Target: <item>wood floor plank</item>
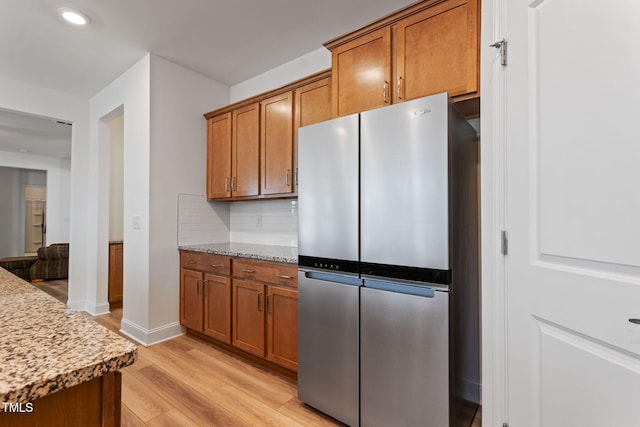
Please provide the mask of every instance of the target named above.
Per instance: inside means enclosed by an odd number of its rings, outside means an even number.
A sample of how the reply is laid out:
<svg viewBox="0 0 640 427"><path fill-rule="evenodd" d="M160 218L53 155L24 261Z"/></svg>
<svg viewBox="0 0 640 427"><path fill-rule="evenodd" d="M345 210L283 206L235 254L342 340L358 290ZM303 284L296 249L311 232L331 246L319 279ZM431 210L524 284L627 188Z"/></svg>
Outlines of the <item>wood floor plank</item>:
<svg viewBox="0 0 640 427"><path fill-rule="evenodd" d="M141 370L130 373L147 386L157 391L158 394L167 401L171 401L175 408L194 421L206 426L210 425L221 426L250 426L250 425L221 407L215 402L208 400L196 390L184 384L178 379L174 378L162 370L154 366L150 366Z"/></svg>
<svg viewBox="0 0 640 427"><path fill-rule="evenodd" d="M135 408L135 414L141 421L146 422L174 408L172 405L144 384L134 377L130 371L122 371L122 402L130 408Z"/></svg>
<svg viewBox="0 0 640 427"><path fill-rule="evenodd" d="M292 398L291 400L277 410L293 420L304 426L325 427L346 426L335 419L330 418L324 414L306 405L296 398Z"/></svg>
<svg viewBox="0 0 640 427"><path fill-rule="evenodd" d="M136 416L132 410L125 404L123 403L121 407L121 427L143 427L147 425Z"/></svg>
<svg viewBox="0 0 640 427"><path fill-rule="evenodd" d="M230 385L228 385L207 396L231 413L241 418L253 426L294 427L301 427L301 425L292 419L280 413L276 410Z"/></svg>
<svg viewBox="0 0 640 427"><path fill-rule="evenodd" d="M149 360L154 366L172 376L180 379L180 381L189 386L200 390L204 392L209 391L213 391L227 384L217 373L208 366L200 364L186 356L189 353L173 350L168 346L162 344L156 346L152 349L147 348L139 349L145 359ZM206 377L206 381L202 380Z"/></svg>
<svg viewBox="0 0 640 427"><path fill-rule="evenodd" d="M238 369L234 366L195 349L188 352L186 356L214 371L223 378L226 383L230 384L271 407L277 409L294 397L290 390L282 387L276 382L269 382L257 374L259 369L247 364L242 370Z"/></svg>
<svg viewBox="0 0 640 427"><path fill-rule="evenodd" d="M156 427L200 427L197 423L176 409L172 409L172 410L165 413L154 418L146 423L147 426Z"/></svg>

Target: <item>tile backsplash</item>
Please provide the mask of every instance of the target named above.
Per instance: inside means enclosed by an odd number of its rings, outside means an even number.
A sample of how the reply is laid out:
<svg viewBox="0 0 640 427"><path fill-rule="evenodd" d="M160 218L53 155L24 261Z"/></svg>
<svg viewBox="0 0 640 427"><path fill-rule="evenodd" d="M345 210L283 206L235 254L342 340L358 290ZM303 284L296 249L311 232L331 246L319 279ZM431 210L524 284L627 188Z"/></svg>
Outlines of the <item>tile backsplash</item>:
<svg viewBox="0 0 640 427"><path fill-rule="evenodd" d="M298 204L297 200L265 200L263 201L241 202L231 203L231 231L230 240L234 242L290 246L298 246L297 234Z"/></svg>
<svg viewBox="0 0 640 427"><path fill-rule="evenodd" d="M221 243L229 241L230 229L230 209L228 203L214 202L208 202L204 195L178 194L178 231L177 242L178 246L187 245L213 243Z"/></svg>
<svg viewBox="0 0 640 427"><path fill-rule="evenodd" d="M297 246L297 223L298 207L297 200L271 200L244 202L208 202L203 195L179 194L178 199L178 231L177 242L178 246L185 245L230 242L290 246Z"/></svg>

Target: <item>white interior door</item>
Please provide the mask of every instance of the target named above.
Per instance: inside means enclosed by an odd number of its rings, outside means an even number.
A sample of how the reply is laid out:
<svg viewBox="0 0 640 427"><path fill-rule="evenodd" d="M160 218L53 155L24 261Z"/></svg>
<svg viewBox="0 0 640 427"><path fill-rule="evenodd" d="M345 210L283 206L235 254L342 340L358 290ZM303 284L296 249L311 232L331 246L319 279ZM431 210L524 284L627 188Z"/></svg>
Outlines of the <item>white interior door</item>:
<svg viewBox="0 0 640 427"><path fill-rule="evenodd" d="M506 36L508 43L508 64L506 70L506 218L509 241L506 276L507 302L507 420L510 426L640 426L640 325L629 321L640 318L640 94L640 2L624 0L510 0L506 2Z"/></svg>

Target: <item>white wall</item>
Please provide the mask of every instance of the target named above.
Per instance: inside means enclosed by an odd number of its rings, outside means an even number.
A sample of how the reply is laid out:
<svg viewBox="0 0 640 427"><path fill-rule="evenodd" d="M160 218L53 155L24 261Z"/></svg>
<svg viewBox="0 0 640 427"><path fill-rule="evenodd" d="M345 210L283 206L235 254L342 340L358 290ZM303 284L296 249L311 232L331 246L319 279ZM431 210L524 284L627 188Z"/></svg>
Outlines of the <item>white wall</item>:
<svg viewBox="0 0 640 427"><path fill-rule="evenodd" d="M229 88L211 79L156 56L151 56L151 120L149 245L150 249L149 282L149 342L157 342L167 337L171 324L179 330L179 255L176 244L178 217L178 194L204 194L206 179L206 121L202 114L229 103ZM127 304L127 295L125 291L123 304Z"/></svg>
<svg viewBox="0 0 640 427"><path fill-rule="evenodd" d="M318 49L257 76L230 87L230 102L234 102L242 100L267 91L272 90L312 74L331 68L331 52L323 47Z"/></svg>
<svg viewBox="0 0 640 427"><path fill-rule="evenodd" d="M69 242L71 174L71 165L69 159L65 159L15 152L0 152L0 166L27 169L44 170L47 174L47 244L63 242Z"/></svg>
<svg viewBox="0 0 640 427"><path fill-rule="evenodd" d="M68 233L70 245L69 292L69 305L74 301L83 301L85 297L85 288L87 281L87 272L86 265L89 242L87 238L87 198L89 191L88 183L90 174L88 158L88 129L89 119L88 110L89 104L87 99L73 96L60 92L28 84L0 76L0 108L58 119L73 123L72 132L72 156L69 179L71 188L66 199L60 199L60 207L54 209L52 213L64 222L64 218L70 218ZM51 191L62 191L67 184L63 183L64 178L60 177L59 184ZM33 166L20 166L30 168L41 169ZM10 158L3 153L2 159ZM66 210L61 206L67 206Z"/></svg>
<svg viewBox="0 0 640 427"><path fill-rule="evenodd" d="M146 55L108 86L90 99L90 148L89 167L93 172L89 178L88 217L87 237L90 243L87 262L88 278L86 299L83 309L94 315L105 313L110 309L107 300L109 221L110 133L109 123L124 111L124 181L123 238L126 243L124 254L123 278L124 282L123 325L131 323L145 327L148 321L149 219L150 100L150 55ZM141 229L133 229L131 219L134 215L139 215L142 225Z"/></svg>

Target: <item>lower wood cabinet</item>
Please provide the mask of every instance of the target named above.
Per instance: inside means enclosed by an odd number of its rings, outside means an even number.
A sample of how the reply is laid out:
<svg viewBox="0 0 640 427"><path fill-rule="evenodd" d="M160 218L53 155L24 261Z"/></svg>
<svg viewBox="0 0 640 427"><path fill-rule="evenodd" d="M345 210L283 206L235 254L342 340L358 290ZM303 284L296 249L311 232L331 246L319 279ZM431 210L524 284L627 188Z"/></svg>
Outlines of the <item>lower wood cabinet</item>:
<svg viewBox="0 0 640 427"><path fill-rule="evenodd" d="M226 257L181 251L180 323L191 330L205 335L241 351L265 360L293 372L297 372L297 298L297 266L293 265ZM212 274L212 269L219 274Z"/></svg>
<svg viewBox="0 0 640 427"><path fill-rule="evenodd" d="M233 344L234 346L250 353L261 357L265 357L265 328L264 301L265 285L255 282L246 281L233 278Z"/></svg>
<svg viewBox="0 0 640 427"><path fill-rule="evenodd" d="M230 258L214 255L193 253L182 251L181 256L180 302L180 322L183 326L229 344L231 343L231 280L229 276L230 270ZM211 271L218 273L214 275Z"/></svg>
<svg viewBox="0 0 640 427"><path fill-rule="evenodd" d="M266 309L267 313L267 333L266 356L268 360L291 370L297 371L298 349L298 294L297 290L268 286L267 289Z"/></svg>
<svg viewBox="0 0 640 427"><path fill-rule="evenodd" d="M203 273L198 271L189 270L183 268L181 272L181 294L180 298L181 302L180 318L181 324L188 328L192 329L199 332L203 332L203 298L201 290L201 285L203 278Z"/></svg>
<svg viewBox="0 0 640 427"><path fill-rule="evenodd" d="M109 243L109 262L108 285L108 301L111 306L117 306L122 304L123 294L123 243Z"/></svg>
<svg viewBox="0 0 640 427"><path fill-rule="evenodd" d="M209 274L204 274L204 297L203 320L204 334L212 337L226 343L231 343L231 278Z"/></svg>

